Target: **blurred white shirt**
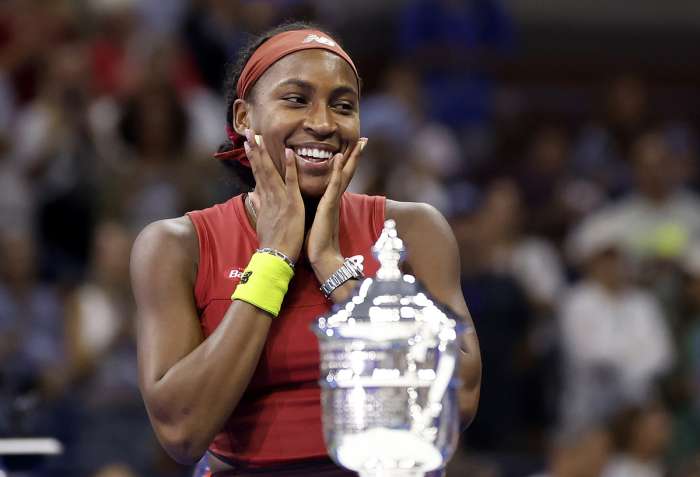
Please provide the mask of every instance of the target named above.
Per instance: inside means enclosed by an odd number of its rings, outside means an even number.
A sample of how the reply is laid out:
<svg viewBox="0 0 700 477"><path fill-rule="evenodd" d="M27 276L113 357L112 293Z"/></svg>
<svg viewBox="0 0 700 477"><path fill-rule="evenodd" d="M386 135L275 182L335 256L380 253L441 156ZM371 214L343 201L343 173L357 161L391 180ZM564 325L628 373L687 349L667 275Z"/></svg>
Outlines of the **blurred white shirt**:
<svg viewBox="0 0 700 477"><path fill-rule="evenodd" d="M585 279L569 291L562 303L560 311L560 323L564 359L563 388L561 407L564 428L576 428L605 420L624 406L645 404L654 396L655 379L671 369L675 359L675 352L670 332L660 305L654 295L644 290L630 287L615 296L598 284Z"/></svg>

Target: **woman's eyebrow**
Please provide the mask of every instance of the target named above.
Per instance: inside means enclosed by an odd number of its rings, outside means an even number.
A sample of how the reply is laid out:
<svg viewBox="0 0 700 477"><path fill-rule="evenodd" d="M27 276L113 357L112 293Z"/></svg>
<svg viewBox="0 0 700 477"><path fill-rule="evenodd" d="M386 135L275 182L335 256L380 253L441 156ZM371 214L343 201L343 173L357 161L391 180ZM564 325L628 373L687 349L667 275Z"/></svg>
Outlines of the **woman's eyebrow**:
<svg viewBox="0 0 700 477"><path fill-rule="evenodd" d="M291 85L300 87L300 88L312 91L316 91L316 87L312 83L296 78L292 78L287 80L283 81L277 85L277 89L278 88ZM349 94L358 95L357 90L349 86L340 86L334 89L332 93L333 95L338 96L344 94Z"/></svg>
<svg viewBox="0 0 700 477"><path fill-rule="evenodd" d="M278 84L277 87L281 87L291 85L297 86L303 89L307 89L315 91L316 88L310 83L306 81L297 78L293 78L284 81Z"/></svg>

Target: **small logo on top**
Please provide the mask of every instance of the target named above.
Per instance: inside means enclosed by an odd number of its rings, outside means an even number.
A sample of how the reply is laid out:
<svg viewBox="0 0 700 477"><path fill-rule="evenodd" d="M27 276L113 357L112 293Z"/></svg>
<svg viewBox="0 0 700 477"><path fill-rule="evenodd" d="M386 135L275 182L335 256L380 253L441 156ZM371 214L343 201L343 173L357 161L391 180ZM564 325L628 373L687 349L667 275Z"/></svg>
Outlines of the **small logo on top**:
<svg viewBox="0 0 700 477"><path fill-rule="evenodd" d="M336 46L334 42L327 38L322 36L320 37L314 34L309 34L309 35L306 39L302 40L302 43L310 43L311 41L315 41L332 47Z"/></svg>

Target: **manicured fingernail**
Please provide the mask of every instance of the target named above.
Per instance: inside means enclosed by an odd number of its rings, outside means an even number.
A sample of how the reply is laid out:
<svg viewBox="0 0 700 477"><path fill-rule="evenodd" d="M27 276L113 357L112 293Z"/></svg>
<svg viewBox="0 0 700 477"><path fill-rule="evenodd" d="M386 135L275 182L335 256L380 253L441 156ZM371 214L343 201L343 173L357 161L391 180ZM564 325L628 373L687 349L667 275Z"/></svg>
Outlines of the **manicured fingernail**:
<svg viewBox="0 0 700 477"><path fill-rule="evenodd" d="M251 149L248 143L248 141L245 141L244 144L244 148L247 153L250 152L250 148Z"/></svg>
<svg viewBox="0 0 700 477"><path fill-rule="evenodd" d="M262 137L259 135L255 135L255 141L258 146L261 146L262 141Z"/></svg>
<svg viewBox="0 0 700 477"><path fill-rule="evenodd" d="M361 143L360 146L361 151L363 150L366 145L368 140L367 138L363 138Z"/></svg>
<svg viewBox="0 0 700 477"><path fill-rule="evenodd" d="M245 129L245 135L248 141L252 141L252 134L250 130L249 129Z"/></svg>
<svg viewBox="0 0 700 477"><path fill-rule="evenodd" d="M293 151L291 149L287 148L285 150L285 155L287 158L291 158L293 154Z"/></svg>

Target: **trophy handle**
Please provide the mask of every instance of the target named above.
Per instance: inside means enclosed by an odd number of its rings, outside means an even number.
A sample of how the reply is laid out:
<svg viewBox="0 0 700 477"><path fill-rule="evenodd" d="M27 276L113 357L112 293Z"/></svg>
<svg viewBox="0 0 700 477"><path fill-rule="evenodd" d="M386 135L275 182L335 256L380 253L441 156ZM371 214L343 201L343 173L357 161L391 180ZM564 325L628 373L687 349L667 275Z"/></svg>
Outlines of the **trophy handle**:
<svg viewBox="0 0 700 477"><path fill-rule="evenodd" d="M441 402L452 378L456 367L456 357L452 354L445 354L440 357L434 380L430 387L426 405L422 412L423 423L425 428L431 427L433 421L441 411Z"/></svg>

